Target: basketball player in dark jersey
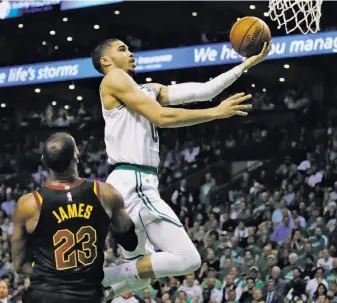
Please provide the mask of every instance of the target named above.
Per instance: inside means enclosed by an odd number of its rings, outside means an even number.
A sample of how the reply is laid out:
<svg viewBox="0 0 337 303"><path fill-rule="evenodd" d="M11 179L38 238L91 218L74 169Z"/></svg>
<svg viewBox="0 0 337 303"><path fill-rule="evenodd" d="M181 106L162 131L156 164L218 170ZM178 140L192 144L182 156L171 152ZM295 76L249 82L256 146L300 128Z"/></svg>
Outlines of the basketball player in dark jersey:
<svg viewBox="0 0 337 303"><path fill-rule="evenodd" d="M124 201L118 192L109 184L82 179L78 176L77 167L79 160L79 153L74 139L68 133L56 133L46 141L43 152L43 160L50 172L51 183L45 185L42 189L26 195L19 199L14 219L14 231L12 241L12 254L14 265L17 271L30 277L30 286L23 298L23 303L101 303L103 299L103 292L101 282L104 276L103 269L105 240L110 226L119 243L131 252L137 245L137 238L134 232L134 224L124 210Z"/></svg>

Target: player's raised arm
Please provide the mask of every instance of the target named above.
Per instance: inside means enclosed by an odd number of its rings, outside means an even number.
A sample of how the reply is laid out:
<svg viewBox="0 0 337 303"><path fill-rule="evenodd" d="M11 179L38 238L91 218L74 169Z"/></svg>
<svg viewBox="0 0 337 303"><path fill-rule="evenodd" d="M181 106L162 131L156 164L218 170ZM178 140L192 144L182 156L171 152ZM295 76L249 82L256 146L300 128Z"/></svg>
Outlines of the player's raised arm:
<svg viewBox="0 0 337 303"><path fill-rule="evenodd" d="M157 126L170 128L188 126L202 123L218 119L228 118L234 115L247 115L247 113L241 111L253 107L249 104L240 104L243 102L251 98L251 95L237 94L225 100L229 101L225 106L224 102L218 106L214 108L199 110L188 110L184 109L163 107L157 102L148 96L138 88L136 84L130 76L125 72L117 68L110 71L103 80L101 87L106 92L108 91L110 95L116 98L132 110L142 115Z"/></svg>
<svg viewBox="0 0 337 303"><path fill-rule="evenodd" d="M239 65L220 75L211 80L204 83L200 83L190 82L174 85L165 86L160 84L152 83L146 85L153 87L156 91L158 96L157 98L161 105L165 106L170 105L177 105L201 101L208 101L220 94L223 90L232 84L241 76L244 71L261 62L262 62L269 52L271 46L271 42L269 43L265 43L263 48L260 54L248 58Z"/></svg>
<svg viewBox="0 0 337 303"><path fill-rule="evenodd" d="M12 256L14 267L17 273L22 274L30 275L32 272L32 263L31 256L26 253L29 251L27 243L28 243L28 234L26 228L27 222L29 225L29 220L33 219L36 214L37 208L35 199L33 194L27 194L19 199L17 203L13 221L14 223L14 229L12 239L11 248L12 252Z"/></svg>

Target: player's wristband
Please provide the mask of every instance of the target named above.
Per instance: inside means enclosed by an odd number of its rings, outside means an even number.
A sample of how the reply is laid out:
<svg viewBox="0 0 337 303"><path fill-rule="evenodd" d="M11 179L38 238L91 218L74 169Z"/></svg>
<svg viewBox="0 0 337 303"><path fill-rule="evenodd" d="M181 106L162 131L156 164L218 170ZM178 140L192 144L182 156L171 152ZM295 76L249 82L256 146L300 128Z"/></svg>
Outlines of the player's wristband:
<svg viewBox="0 0 337 303"><path fill-rule="evenodd" d="M243 71L240 66L237 66L232 69L228 71L205 83L185 83L174 85L168 86L168 100L171 105L175 105L182 104L199 101L206 101L210 100L222 92L226 88L234 82L241 76Z"/></svg>

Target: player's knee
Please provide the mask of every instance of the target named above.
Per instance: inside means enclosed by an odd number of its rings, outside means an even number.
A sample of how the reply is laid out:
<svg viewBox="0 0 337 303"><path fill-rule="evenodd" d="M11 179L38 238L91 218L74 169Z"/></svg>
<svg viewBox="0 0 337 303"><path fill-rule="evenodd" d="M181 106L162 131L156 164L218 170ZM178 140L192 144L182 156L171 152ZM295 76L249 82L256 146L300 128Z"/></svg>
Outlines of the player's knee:
<svg viewBox="0 0 337 303"><path fill-rule="evenodd" d="M184 266L183 264L184 269L184 271L183 269L184 274L190 273L196 271L200 268L201 264L201 259L200 255L193 245L193 249L190 250L184 254Z"/></svg>
<svg viewBox="0 0 337 303"><path fill-rule="evenodd" d="M190 261L190 265L191 269L190 272L193 272L198 270L201 266L201 259L200 255L196 249L195 250L195 251L188 256L188 257Z"/></svg>

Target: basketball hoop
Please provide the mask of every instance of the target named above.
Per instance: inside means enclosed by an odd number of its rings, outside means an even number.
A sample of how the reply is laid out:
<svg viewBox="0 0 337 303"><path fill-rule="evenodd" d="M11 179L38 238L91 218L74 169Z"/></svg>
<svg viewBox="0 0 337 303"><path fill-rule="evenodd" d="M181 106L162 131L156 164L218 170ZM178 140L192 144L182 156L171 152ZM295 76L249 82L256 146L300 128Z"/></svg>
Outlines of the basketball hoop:
<svg viewBox="0 0 337 303"><path fill-rule="evenodd" d="M298 28L303 34L311 33L315 33L319 31L320 27L321 7L323 0L269 0L269 10L268 14L271 19L278 22L278 28L284 26L287 34L292 32Z"/></svg>

